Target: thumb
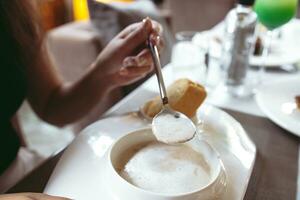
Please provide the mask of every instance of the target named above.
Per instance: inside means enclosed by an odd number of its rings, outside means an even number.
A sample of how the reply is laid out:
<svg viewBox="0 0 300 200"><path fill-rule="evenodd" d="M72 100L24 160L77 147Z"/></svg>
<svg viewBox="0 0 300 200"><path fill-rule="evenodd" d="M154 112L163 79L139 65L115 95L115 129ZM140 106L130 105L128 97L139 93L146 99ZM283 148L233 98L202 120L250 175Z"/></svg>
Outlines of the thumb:
<svg viewBox="0 0 300 200"><path fill-rule="evenodd" d="M135 49L141 45L146 42L147 38L148 38L152 31L152 23L150 19L149 18L145 18L140 24L140 25L124 38L123 49L125 54L129 54L135 50Z"/></svg>

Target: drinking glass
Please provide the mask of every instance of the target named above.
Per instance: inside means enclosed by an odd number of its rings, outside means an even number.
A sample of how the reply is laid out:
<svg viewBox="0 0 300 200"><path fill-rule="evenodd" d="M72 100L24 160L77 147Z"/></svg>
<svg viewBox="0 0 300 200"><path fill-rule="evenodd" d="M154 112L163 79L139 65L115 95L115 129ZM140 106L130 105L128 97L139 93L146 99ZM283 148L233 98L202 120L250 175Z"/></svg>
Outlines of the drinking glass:
<svg viewBox="0 0 300 200"><path fill-rule="evenodd" d="M264 48L262 56L265 62L269 54L272 38L274 32L273 30L280 27L285 24L289 22L296 14L298 4L298 0L256 0L255 2L254 9L257 14L259 22L262 24L267 28L267 34ZM265 63L260 69L260 80L262 80L265 66L264 67Z"/></svg>
<svg viewBox="0 0 300 200"><path fill-rule="evenodd" d="M171 64L172 62L173 79L188 78L199 83L204 84L205 80L205 76L206 70L204 61L205 59L203 50L198 45L193 42L193 39L197 33L192 31L183 31L185 32L180 32L176 34L176 38L177 42L174 47L172 53Z"/></svg>

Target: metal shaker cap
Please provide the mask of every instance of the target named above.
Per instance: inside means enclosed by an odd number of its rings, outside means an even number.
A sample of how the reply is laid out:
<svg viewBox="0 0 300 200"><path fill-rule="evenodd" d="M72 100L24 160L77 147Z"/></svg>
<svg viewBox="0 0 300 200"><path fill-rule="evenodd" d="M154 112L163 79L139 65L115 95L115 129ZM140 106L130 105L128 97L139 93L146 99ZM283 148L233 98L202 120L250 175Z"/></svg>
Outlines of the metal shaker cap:
<svg viewBox="0 0 300 200"><path fill-rule="evenodd" d="M238 4L247 5L248 6L252 6L254 4L255 0L237 0Z"/></svg>

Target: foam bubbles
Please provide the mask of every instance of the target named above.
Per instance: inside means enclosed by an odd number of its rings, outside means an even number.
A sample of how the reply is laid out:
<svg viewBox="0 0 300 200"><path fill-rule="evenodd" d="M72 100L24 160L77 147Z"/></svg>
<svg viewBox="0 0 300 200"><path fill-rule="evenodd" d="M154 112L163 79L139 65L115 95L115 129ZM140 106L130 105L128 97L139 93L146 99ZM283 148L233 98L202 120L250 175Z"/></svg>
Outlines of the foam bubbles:
<svg viewBox="0 0 300 200"><path fill-rule="evenodd" d="M190 147L186 145L180 145L172 146L157 142L152 142L142 147L131 156L121 170L120 175L129 182L134 185L143 189L154 192L168 194L178 194L190 192L201 188L207 185L211 180L211 175L209 166L201 154L195 151Z"/></svg>
<svg viewBox="0 0 300 200"><path fill-rule="evenodd" d="M195 128L190 119L181 117L177 118L170 114L162 114L164 115L159 115L153 122L153 133L159 141L169 144L176 143L185 142L193 137L195 133Z"/></svg>

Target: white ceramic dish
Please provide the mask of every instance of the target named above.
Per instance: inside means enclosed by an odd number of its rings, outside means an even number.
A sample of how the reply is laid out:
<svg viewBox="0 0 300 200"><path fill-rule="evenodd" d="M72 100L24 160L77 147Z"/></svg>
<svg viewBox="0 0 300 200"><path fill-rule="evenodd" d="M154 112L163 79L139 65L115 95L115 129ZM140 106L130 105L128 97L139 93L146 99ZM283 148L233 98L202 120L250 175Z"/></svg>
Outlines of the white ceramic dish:
<svg viewBox="0 0 300 200"><path fill-rule="evenodd" d="M132 199L155 200L193 200L198 199L205 200L209 200L217 198L222 195L226 188L226 176L223 164L218 154L206 141L199 139L198 134L192 141L185 143L189 146L202 155L210 168L211 180L205 185L195 190L183 193L169 194L154 192L139 188L131 184L121 177L117 171L119 160L124 157L123 153L131 147L135 147L139 145L152 142L157 141L150 127L145 129L141 129L130 133L118 139L112 146L108 152L107 174L108 176L107 180L109 185L113 185L115 187L108 187L107 190L118 196L122 196L122 199Z"/></svg>
<svg viewBox="0 0 300 200"><path fill-rule="evenodd" d="M271 82L267 84L263 85L257 89L256 97L256 101L259 106L264 113L274 122L283 128L300 137L300 110L296 108L295 97L296 95L300 95L300 77L295 77L297 78L292 78L276 81Z"/></svg>
<svg viewBox="0 0 300 200"><path fill-rule="evenodd" d="M119 196L115 193L108 192L107 186L113 190L114 185L110 185L108 180L110 176L107 172L107 164L108 160L107 151L113 142L118 138L130 132L149 125L135 116L127 116L110 118L102 120L90 126L83 131L68 148L57 165L45 189L45 193L54 195L63 196L78 200L92 200L97 199L114 200L116 199L129 200ZM254 165L256 150L255 146L239 123L228 114L218 109L211 106L202 106L197 114L204 122L204 129L203 138L207 140L210 145L217 150L224 164L227 176L227 186L226 191L220 199L227 200L242 200L245 194L252 170Z"/></svg>

